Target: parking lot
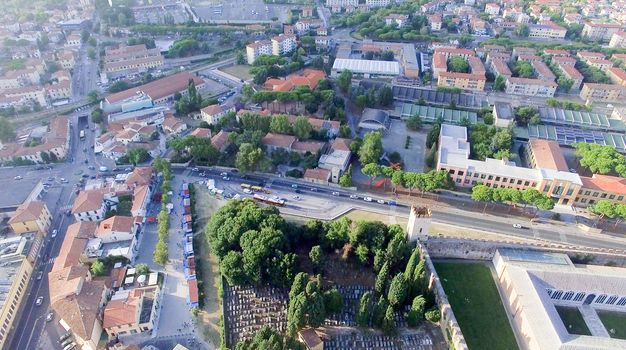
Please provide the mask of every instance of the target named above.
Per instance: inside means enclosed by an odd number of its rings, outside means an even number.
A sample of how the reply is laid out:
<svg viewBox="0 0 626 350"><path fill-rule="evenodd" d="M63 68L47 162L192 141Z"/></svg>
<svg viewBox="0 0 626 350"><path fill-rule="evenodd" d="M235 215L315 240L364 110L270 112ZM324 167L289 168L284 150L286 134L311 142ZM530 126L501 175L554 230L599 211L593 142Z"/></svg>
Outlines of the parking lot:
<svg viewBox="0 0 626 350"><path fill-rule="evenodd" d="M273 18L278 18L278 22L286 22L288 12L288 8L296 6L266 4L261 0L236 0L230 1L208 0L194 0L192 6L200 18L204 21L219 23L224 23L229 22L234 23L267 22L271 22Z"/></svg>
<svg viewBox="0 0 626 350"><path fill-rule="evenodd" d="M162 4L164 5L142 6L133 7L133 14L136 22L149 24L160 23L173 23L178 24L187 22L191 19L183 4Z"/></svg>

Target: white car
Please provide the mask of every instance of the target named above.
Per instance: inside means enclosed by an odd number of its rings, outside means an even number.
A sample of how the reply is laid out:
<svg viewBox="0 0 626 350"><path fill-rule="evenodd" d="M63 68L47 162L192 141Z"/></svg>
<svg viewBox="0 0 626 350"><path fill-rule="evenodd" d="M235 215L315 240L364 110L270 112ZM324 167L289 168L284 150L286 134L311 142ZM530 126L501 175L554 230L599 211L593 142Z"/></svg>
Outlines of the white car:
<svg viewBox="0 0 626 350"><path fill-rule="evenodd" d="M200 170L196 167L194 168L192 168L191 171L193 172L197 172Z"/></svg>
<svg viewBox="0 0 626 350"><path fill-rule="evenodd" d="M513 227L517 229L520 229L524 227L520 224L518 223L515 223L514 225L513 223Z"/></svg>
<svg viewBox="0 0 626 350"><path fill-rule="evenodd" d="M22 176L18 175L14 177L14 180L21 180L22 178Z"/></svg>
<svg viewBox="0 0 626 350"><path fill-rule="evenodd" d="M353 194L349 196L351 197L349 198L353 199L357 199L359 197L357 195Z"/></svg>
<svg viewBox="0 0 626 350"><path fill-rule="evenodd" d="M243 192L247 194L249 194L253 192L249 189L245 188L244 190L243 188Z"/></svg>
<svg viewBox="0 0 626 350"><path fill-rule="evenodd" d="M51 312L47 314L46 317L46 322L48 322L52 321L53 317L54 319L54 314L55 313Z"/></svg>
<svg viewBox="0 0 626 350"><path fill-rule="evenodd" d="M56 237L58 232L57 229L54 229L52 232L51 237L54 238Z"/></svg>
<svg viewBox="0 0 626 350"><path fill-rule="evenodd" d="M363 200L367 202L371 202L374 200L370 197L364 197Z"/></svg>
<svg viewBox="0 0 626 350"><path fill-rule="evenodd" d="M332 192L332 195L335 196L340 196L340 193L338 192Z"/></svg>
<svg viewBox="0 0 626 350"><path fill-rule="evenodd" d="M376 201L378 202L377 203L381 204L385 204L385 201L381 199L380 199Z"/></svg>
<svg viewBox="0 0 626 350"><path fill-rule="evenodd" d="M226 181L229 181L230 179L228 176L224 176L222 179Z"/></svg>
<svg viewBox="0 0 626 350"><path fill-rule="evenodd" d="M37 298L36 301L36 306L41 306L43 302L43 297L41 296Z"/></svg>

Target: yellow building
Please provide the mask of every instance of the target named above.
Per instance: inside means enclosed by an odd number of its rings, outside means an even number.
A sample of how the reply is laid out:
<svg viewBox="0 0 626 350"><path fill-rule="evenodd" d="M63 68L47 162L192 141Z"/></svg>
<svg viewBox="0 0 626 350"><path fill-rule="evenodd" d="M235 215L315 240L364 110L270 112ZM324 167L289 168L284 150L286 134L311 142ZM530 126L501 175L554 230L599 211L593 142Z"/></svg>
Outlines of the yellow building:
<svg viewBox="0 0 626 350"><path fill-rule="evenodd" d="M580 97L584 100L597 101L612 102L616 102L621 100L624 96L626 91L624 87L619 85L607 84L589 83L585 83L582 88L580 93Z"/></svg>
<svg viewBox="0 0 626 350"><path fill-rule="evenodd" d="M3 282L3 287L0 291L0 349L5 349L5 343L9 333L14 327L15 316L19 309L29 283L33 270L32 260L27 257L32 246L32 241L24 236L15 236L0 240L0 278ZM31 256L36 255L36 251Z"/></svg>
<svg viewBox="0 0 626 350"><path fill-rule="evenodd" d="M467 73L447 72L440 72L438 79L438 86L445 87L457 88L465 90L479 91L483 91L485 86L486 78L484 75Z"/></svg>
<svg viewBox="0 0 626 350"><path fill-rule="evenodd" d="M19 206L14 214L9 221L9 224L15 233L20 234L31 232L39 232L46 233L51 223L51 215L45 203L38 201L29 201L31 202L26 202Z"/></svg>

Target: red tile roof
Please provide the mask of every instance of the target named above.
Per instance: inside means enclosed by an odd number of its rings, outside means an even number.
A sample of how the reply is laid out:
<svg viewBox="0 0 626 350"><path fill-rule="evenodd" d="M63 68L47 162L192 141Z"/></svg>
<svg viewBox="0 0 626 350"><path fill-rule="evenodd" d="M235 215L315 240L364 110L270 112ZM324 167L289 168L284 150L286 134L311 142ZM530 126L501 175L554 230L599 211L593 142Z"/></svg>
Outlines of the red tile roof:
<svg viewBox="0 0 626 350"><path fill-rule="evenodd" d="M626 195L626 178L617 177L605 175L594 174L591 178L587 177L581 176L582 183L582 187L588 189L601 191L609 193L613 193L621 195Z"/></svg>
<svg viewBox="0 0 626 350"><path fill-rule="evenodd" d="M313 169L306 169L305 173L304 174L304 179L313 179L323 181L328 181L330 177L331 173L329 170L320 168L317 168Z"/></svg>
<svg viewBox="0 0 626 350"><path fill-rule="evenodd" d="M549 169L563 171L568 171L567 163L561 151L559 144L555 141L535 139L529 139L529 145L530 147L535 159L535 164L537 168Z"/></svg>
<svg viewBox="0 0 626 350"><path fill-rule="evenodd" d="M143 93L149 96L152 100L157 100L162 98L184 90L187 88L189 80L192 79L197 87L205 83L202 79L186 71L185 71L160 79L156 80L146 84L133 88L109 95L105 98L108 103L117 103L135 96L139 93Z"/></svg>

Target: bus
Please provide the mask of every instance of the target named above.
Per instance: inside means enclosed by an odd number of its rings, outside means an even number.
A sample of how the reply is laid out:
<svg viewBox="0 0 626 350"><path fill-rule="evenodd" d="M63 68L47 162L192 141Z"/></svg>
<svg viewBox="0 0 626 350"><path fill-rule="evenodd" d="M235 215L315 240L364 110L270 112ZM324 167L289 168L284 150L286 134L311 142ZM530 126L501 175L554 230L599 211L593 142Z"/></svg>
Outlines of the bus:
<svg viewBox="0 0 626 350"><path fill-rule="evenodd" d="M255 192L260 192L268 194L269 194L272 192L268 189L264 188L260 186L247 184L248 183L241 183L241 185L240 185L242 189L247 190L245 189Z"/></svg>
<svg viewBox="0 0 626 350"><path fill-rule="evenodd" d="M281 207L285 205L285 200L282 199L277 197L273 198L257 194L253 194L253 200L263 203L275 206L281 206Z"/></svg>
<svg viewBox="0 0 626 350"><path fill-rule="evenodd" d="M80 130L79 135L79 137L81 140L85 140L85 132L84 130Z"/></svg>

